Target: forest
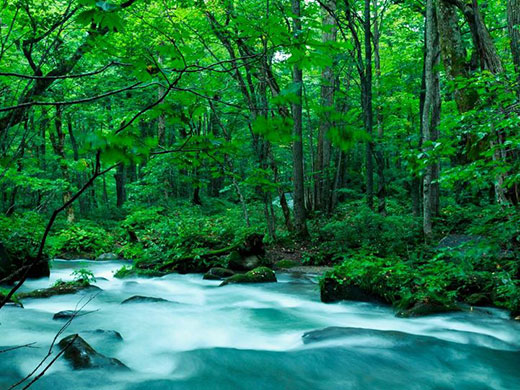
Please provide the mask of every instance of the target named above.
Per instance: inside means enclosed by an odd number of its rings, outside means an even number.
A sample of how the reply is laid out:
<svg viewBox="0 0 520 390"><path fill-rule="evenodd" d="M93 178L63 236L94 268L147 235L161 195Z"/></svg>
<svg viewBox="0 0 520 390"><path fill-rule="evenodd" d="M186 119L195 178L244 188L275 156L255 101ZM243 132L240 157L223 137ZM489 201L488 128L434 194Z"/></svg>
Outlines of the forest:
<svg viewBox="0 0 520 390"><path fill-rule="evenodd" d="M0 389L110 388L129 389L513 389L520 379L520 105L520 0L0 0Z"/></svg>

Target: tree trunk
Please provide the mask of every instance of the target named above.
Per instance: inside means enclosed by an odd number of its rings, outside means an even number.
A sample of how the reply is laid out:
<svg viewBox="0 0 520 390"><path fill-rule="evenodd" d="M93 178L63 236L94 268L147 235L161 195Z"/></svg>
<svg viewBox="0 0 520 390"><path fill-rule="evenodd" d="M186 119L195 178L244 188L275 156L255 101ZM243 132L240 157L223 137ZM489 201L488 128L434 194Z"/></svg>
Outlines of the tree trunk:
<svg viewBox="0 0 520 390"><path fill-rule="evenodd" d="M71 199L72 195L70 188L70 177L65 152L65 134L63 131L63 126L62 109L60 105L56 106L55 128L56 132L55 136L51 131L51 141L55 153L60 159L59 163L61 168L63 179L67 182L67 187L63 193L63 203L67 203ZM75 219L74 208L72 204L66 209L67 221L73 223Z"/></svg>
<svg viewBox="0 0 520 390"><path fill-rule="evenodd" d="M512 57L516 73L518 83L517 88L520 97L520 0L508 0L508 30L509 34Z"/></svg>
<svg viewBox="0 0 520 390"><path fill-rule="evenodd" d="M364 25L365 67L364 78L362 81L362 86L364 101L364 121L365 129L369 136L372 137L373 131L373 118L372 95L372 59L371 14L370 9L371 4L370 0L365 0L364 9ZM374 184L373 153L374 145L371 138L366 144L366 199L368 207L373 209Z"/></svg>
<svg viewBox="0 0 520 390"><path fill-rule="evenodd" d="M423 231L424 235L427 239L431 238L432 232L432 195L431 190L433 174L433 167L430 154L432 150L431 144L432 138L432 132L430 115L432 110L433 102L433 55L434 26L433 11L433 0L427 0L426 5L426 48L425 71L425 92L423 114L422 121L423 153L428 160L424 173L423 180Z"/></svg>
<svg viewBox="0 0 520 390"><path fill-rule="evenodd" d="M332 181L330 176L331 142L327 134L333 125L332 112L334 106L335 78L334 65L330 66L326 66L322 71L320 96L322 113L320 120L316 158L315 166L313 170L316 172L314 197L315 201L315 209L325 211L330 210L331 196L331 189ZM336 41L337 33L336 19L334 15L336 8L336 0L328 0L322 12L322 23L323 29L322 38L322 42L326 47L328 43Z"/></svg>
<svg viewBox="0 0 520 390"><path fill-rule="evenodd" d="M437 0L438 27L440 35L440 42L443 62L449 79L454 80L461 78L465 79L469 76L470 68L466 58L466 51L463 44L461 31L458 22L458 17L455 6L448 0ZM473 108L477 99L477 95L475 90L469 87L465 88L457 88L456 86L454 93L459 112L467 112Z"/></svg>
<svg viewBox="0 0 520 390"><path fill-rule="evenodd" d="M386 215L386 183L384 171L385 169L385 158L382 146L384 129L383 126L383 116L381 104L381 98L380 94L381 90L381 69L380 46L380 27L378 9L379 5L377 0L373 0L374 14L374 30L372 35L374 47L374 61L376 76L375 82L377 99L376 110L377 135L378 141L375 153L375 158L377 166L378 186L377 192L378 204L378 212L383 215Z"/></svg>
<svg viewBox="0 0 520 390"><path fill-rule="evenodd" d="M295 221L294 226L296 235L303 237L309 236L306 225L306 215L304 195L304 172L303 149L302 122L302 93L303 73L301 68L296 63L293 67L293 82L295 86L296 94L296 101L292 105L293 127L293 161L294 211ZM300 0L292 0L293 28L294 38L299 41L302 28L301 17Z"/></svg>
<svg viewBox="0 0 520 390"><path fill-rule="evenodd" d="M126 172L125 167L121 162L117 167L114 176L116 187L116 207L121 208L124 204L126 200Z"/></svg>
<svg viewBox="0 0 520 390"><path fill-rule="evenodd" d="M426 32L425 37L426 43L425 70L425 86L424 105L422 111L422 137L423 153L428 160L425 170L423 180L423 232L426 238L430 239L432 235L432 216L434 212L433 182L436 163L431 154L433 150L432 144L435 140L436 130L440 117L440 110L438 94L440 87L438 86L439 78L436 66L437 61L436 57L438 50L436 46L437 40L437 36L436 32L437 28L433 0L427 0L426 7Z"/></svg>
<svg viewBox="0 0 520 390"><path fill-rule="evenodd" d="M70 114L67 119L67 126L69 138L71 145L73 153L73 157L75 162L79 162L79 150L77 142L74 134L71 116L70 118ZM79 203L80 215L85 216L89 209L88 204L88 198L80 197L79 199ZM76 182L77 188L81 188L85 179L83 174L77 171L76 176Z"/></svg>

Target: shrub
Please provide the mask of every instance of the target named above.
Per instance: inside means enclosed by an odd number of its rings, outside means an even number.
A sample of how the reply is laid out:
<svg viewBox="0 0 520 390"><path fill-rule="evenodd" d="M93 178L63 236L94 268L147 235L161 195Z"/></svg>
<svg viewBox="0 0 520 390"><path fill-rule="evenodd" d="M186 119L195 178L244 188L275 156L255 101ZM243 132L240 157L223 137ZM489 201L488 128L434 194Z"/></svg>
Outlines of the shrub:
<svg viewBox="0 0 520 390"><path fill-rule="evenodd" d="M420 244L421 238L420 221L416 218L406 215L395 215L383 216L371 210L365 204L354 202L343 208L336 219L326 224L320 229L318 239L322 244L323 250L327 252L344 253L349 253L353 251L366 250L381 257L407 255Z"/></svg>
<svg viewBox="0 0 520 390"><path fill-rule="evenodd" d="M15 215L10 217L0 216L0 242L2 242L9 254L14 259L18 259L22 260L34 258L36 257L45 226L45 222L41 216L32 212L28 212L20 215Z"/></svg>
<svg viewBox="0 0 520 390"><path fill-rule="evenodd" d="M83 256L93 258L105 252L109 252L113 249L114 239L106 230L93 222L87 221L81 221L67 226L51 236L48 241L50 254L55 257L74 258L72 257Z"/></svg>

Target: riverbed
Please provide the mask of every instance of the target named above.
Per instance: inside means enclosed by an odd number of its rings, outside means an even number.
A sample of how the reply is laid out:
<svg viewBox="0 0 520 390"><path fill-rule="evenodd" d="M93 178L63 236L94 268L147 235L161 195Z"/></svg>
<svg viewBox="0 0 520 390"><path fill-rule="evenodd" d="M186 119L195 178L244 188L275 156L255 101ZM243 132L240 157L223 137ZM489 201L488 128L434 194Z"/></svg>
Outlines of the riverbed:
<svg viewBox="0 0 520 390"><path fill-rule="evenodd" d="M507 312L490 308L411 319L396 318L390 307L358 302L320 303L316 275L277 272L278 283L218 286L220 282L203 280L199 274L185 275L173 274L156 278L115 279L112 274L122 266L122 262L56 261L52 263L51 278L27 281L24 291L47 287L59 279L72 280L71 271L88 267L97 278L96 285L103 290L39 299L24 299L24 309L9 306L0 310L0 349L34 342L34 346L0 354L0 389L6 389L37 366L64 322L52 319L58 311L80 309L92 312L75 318L62 336L78 333L98 352L118 359L129 367L129 372L106 369L73 370L65 359L60 358L32 388L46 390L71 389L150 390L189 389L280 389L439 390L520 389L520 324L509 319ZM121 304L126 298L137 296L161 298L167 301ZM98 329L120 332L122 341L109 333L91 332Z"/></svg>

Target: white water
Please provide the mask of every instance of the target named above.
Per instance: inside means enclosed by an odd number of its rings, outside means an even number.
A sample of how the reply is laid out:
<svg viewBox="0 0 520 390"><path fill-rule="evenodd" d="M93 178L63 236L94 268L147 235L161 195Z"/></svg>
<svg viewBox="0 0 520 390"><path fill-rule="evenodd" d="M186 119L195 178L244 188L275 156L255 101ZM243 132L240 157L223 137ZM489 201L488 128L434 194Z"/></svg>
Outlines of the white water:
<svg viewBox="0 0 520 390"><path fill-rule="evenodd" d="M346 302L335 304L321 304L315 277L277 274L279 282L275 284L218 286L220 282L202 280L201 275L170 275L160 278L113 279L113 272L122 265L116 262L54 261L51 278L26 282L25 290L47 287L58 279L70 280L73 268L89 267L98 279L96 285L103 289L83 308L95 312L76 318L63 335L78 333L99 352L118 359L131 368L132 372L116 373L100 370L73 371L61 358L36 385L35 389L209 389L467 389L520 389L520 324L508 319L507 313L491 309L411 319L397 319L390 308L370 304ZM6 388L37 365L64 322L52 320L53 313L78 308L93 297L91 293L24 300L25 309L6 307L0 310L0 348L35 342L37 347L0 354L0 389ZM302 333L331 326L356 328L360 331L347 337L303 345ZM81 333L94 329L115 330L123 334L123 342ZM164 298L175 302L119 304L133 295ZM400 331L401 335L385 331Z"/></svg>

